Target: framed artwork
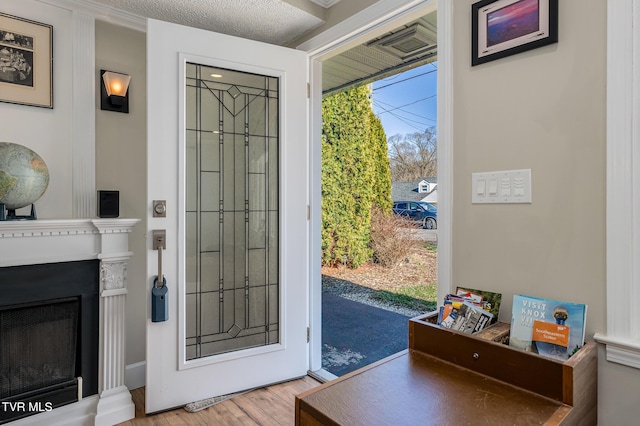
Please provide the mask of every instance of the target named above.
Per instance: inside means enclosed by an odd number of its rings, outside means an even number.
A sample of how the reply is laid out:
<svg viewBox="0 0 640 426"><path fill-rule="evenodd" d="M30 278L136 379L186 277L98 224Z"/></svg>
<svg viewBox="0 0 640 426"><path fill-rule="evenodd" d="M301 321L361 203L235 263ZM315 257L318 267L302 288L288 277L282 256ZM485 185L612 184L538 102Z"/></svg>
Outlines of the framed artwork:
<svg viewBox="0 0 640 426"><path fill-rule="evenodd" d="M558 0L483 0L472 5L472 66L558 42Z"/></svg>
<svg viewBox="0 0 640 426"><path fill-rule="evenodd" d="M0 12L0 101L47 108L53 108L53 103L52 26L5 14Z"/></svg>

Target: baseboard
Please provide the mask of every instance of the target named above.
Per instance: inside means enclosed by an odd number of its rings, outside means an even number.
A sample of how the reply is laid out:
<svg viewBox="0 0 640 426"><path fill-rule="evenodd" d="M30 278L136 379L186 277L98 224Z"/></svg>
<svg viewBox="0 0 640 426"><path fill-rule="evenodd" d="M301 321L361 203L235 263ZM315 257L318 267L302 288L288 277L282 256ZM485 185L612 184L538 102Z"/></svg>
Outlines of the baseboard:
<svg viewBox="0 0 640 426"><path fill-rule="evenodd" d="M106 391L102 396L102 402L96 394L80 401L43 413L31 416L11 422L11 426L39 426L45 424L53 426L93 426L98 422L97 415L99 403L103 409L100 414L109 424L113 418L118 422L127 420L133 417L133 407L130 394L122 387ZM146 363L145 361L126 366L125 373L125 382L128 389L135 389L145 385Z"/></svg>
<svg viewBox="0 0 640 426"><path fill-rule="evenodd" d="M145 360L140 362L128 365L125 368L125 384L129 390L136 389L145 386L146 376L146 364Z"/></svg>
<svg viewBox="0 0 640 426"><path fill-rule="evenodd" d="M125 385L106 390L101 393L96 409L97 412L95 417L94 426L112 426L129 420L135 417L135 406L129 391Z"/></svg>
<svg viewBox="0 0 640 426"><path fill-rule="evenodd" d="M97 395L93 395L71 404L57 408L51 411L30 416L10 423L11 426L40 426L44 424L51 426L90 426L94 425L94 421L96 414L99 399Z"/></svg>

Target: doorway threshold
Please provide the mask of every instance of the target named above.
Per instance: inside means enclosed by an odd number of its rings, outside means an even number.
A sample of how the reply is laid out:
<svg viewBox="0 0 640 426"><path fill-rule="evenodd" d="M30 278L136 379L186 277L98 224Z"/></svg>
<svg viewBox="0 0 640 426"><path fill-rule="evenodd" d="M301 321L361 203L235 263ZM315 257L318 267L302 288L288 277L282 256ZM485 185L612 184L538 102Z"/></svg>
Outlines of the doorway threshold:
<svg viewBox="0 0 640 426"><path fill-rule="evenodd" d="M318 381L322 383L326 383L327 382L338 378L339 377L335 375L326 370L321 368L321 369L313 371L309 370L307 374L311 377Z"/></svg>

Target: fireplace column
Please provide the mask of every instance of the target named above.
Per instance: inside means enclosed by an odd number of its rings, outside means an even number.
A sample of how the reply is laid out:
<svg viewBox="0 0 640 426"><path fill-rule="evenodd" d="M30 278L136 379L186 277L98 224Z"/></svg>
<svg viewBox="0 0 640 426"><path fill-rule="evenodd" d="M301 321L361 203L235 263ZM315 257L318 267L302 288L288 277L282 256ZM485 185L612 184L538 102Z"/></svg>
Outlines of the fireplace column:
<svg viewBox="0 0 640 426"><path fill-rule="evenodd" d="M100 260L100 328L99 392L100 394L95 421L95 426L112 425L135 417L135 408L128 390L124 383L125 365L125 305L127 290L127 263L132 254L128 249L128 234L130 228L123 227L122 220L97 219L91 221L100 233L98 256Z"/></svg>

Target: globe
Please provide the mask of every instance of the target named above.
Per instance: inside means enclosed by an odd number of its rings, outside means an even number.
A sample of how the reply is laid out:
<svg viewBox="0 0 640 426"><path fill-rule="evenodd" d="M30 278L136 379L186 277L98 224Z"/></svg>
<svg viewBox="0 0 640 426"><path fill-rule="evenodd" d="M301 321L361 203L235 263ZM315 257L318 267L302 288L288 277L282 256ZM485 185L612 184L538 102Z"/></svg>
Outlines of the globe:
<svg viewBox="0 0 640 426"><path fill-rule="evenodd" d="M49 181L49 172L46 163L37 153L24 146L8 142L0 142L0 203L3 203L8 210L15 210L32 204L42 196L47 188Z"/></svg>

